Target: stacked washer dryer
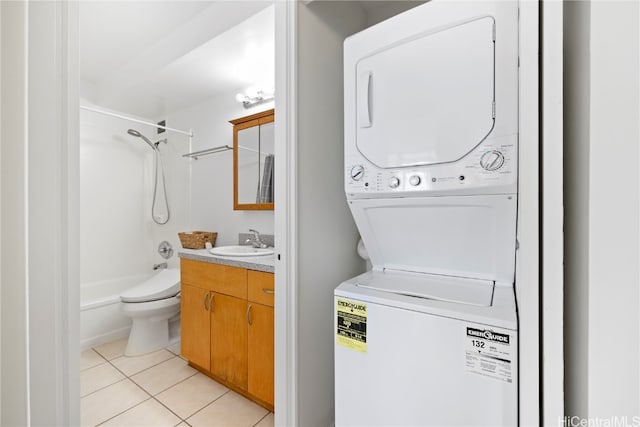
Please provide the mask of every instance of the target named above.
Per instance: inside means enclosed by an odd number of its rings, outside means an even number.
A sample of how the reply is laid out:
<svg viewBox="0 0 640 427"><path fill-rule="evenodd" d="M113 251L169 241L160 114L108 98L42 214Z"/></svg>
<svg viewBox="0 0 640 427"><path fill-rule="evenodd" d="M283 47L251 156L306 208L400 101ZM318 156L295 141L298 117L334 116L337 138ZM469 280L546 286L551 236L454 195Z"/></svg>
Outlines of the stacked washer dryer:
<svg viewBox="0 0 640 427"><path fill-rule="evenodd" d="M470 2L434 0L354 35L345 41L345 188L349 205L374 269L341 284L335 291L335 412L337 426L410 425L518 425L518 328L514 287L516 242L518 141L518 5L516 1Z"/></svg>

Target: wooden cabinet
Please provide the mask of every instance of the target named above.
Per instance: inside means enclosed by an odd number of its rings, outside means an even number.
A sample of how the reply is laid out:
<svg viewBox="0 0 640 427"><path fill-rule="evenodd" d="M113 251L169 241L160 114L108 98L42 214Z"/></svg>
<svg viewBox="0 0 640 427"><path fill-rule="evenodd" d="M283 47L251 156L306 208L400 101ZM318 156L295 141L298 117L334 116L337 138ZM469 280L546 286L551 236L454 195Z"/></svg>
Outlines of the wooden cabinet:
<svg viewBox="0 0 640 427"><path fill-rule="evenodd" d="M274 393L274 282L273 274L185 259L181 259L181 276L182 298L181 306L182 354L193 365L227 386L253 399L273 411Z"/></svg>
<svg viewBox="0 0 640 427"><path fill-rule="evenodd" d="M181 286L181 351L182 355L195 364L200 366L205 369L210 369L210 315L206 305L209 294L208 290L189 285L183 282Z"/></svg>
<svg viewBox="0 0 640 427"><path fill-rule="evenodd" d="M249 289L248 324L248 390L250 394L273 405L274 399L274 280L273 274L249 271L248 276Z"/></svg>
<svg viewBox="0 0 640 427"><path fill-rule="evenodd" d="M212 303L211 316L211 372L221 379L237 386L244 390L247 390L247 334L248 326L246 314L248 301L234 297L215 293Z"/></svg>

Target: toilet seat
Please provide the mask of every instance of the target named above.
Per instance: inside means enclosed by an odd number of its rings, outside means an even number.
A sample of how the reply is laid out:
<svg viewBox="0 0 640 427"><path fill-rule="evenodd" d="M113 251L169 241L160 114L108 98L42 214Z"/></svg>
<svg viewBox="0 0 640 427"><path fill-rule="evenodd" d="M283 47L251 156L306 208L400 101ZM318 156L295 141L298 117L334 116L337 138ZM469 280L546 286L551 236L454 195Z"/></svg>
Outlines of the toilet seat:
<svg viewBox="0 0 640 427"><path fill-rule="evenodd" d="M161 300L173 297L180 292L180 273L178 269L166 269L161 271L147 280L136 286L123 292L120 296L121 301L127 303L137 303Z"/></svg>
<svg viewBox="0 0 640 427"><path fill-rule="evenodd" d="M172 297L141 303L122 303L120 307L121 312L133 319L139 318L153 320L157 317L164 319L167 318L166 313L174 311L174 309L180 305L180 296L178 295Z"/></svg>

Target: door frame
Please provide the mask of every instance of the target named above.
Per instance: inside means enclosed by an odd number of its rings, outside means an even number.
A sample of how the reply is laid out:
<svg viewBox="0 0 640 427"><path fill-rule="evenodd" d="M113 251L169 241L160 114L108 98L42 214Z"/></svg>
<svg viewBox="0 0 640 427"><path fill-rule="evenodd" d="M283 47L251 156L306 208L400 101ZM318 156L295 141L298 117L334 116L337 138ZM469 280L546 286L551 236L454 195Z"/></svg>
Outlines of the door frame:
<svg viewBox="0 0 640 427"><path fill-rule="evenodd" d="M296 165L297 151L296 146L297 126L296 105L297 65L297 1L278 1L275 7L275 49L276 53L275 72L276 107L278 119L275 123L275 155L279 160L276 164L275 210L274 214L276 243L275 280L275 405L275 426L297 426L298 415L297 384L297 266L297 225L296 221L297 201L297 170Z"/></svg>
<svg viewBox="0 0 640 427"><path fill-rule="evenodd" d="M2 32L2 139L1 143L2 177L2 247L1 256L2 276L1 299L2 409L0 425L80 425L79 348L79 147L77 2L1 2Z"/></svg>

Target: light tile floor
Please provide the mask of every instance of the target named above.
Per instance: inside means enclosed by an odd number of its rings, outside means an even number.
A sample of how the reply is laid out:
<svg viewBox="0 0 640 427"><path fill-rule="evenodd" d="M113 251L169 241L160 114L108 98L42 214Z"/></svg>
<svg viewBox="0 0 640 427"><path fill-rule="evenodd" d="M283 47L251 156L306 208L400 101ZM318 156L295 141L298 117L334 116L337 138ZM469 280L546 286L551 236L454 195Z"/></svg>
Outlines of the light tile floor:
<svg viewBox="0 0 640 427"><path fill-rule="evenodd" d="M243 426L270 427L274 426L274 415L267 410L193 369L180 357L178 344L156 352L136 357L124 357L126 339L112 342L84 351L81 356L81 425L86 426L173 426L188 427L223 426L228 427Z"/></svg>

